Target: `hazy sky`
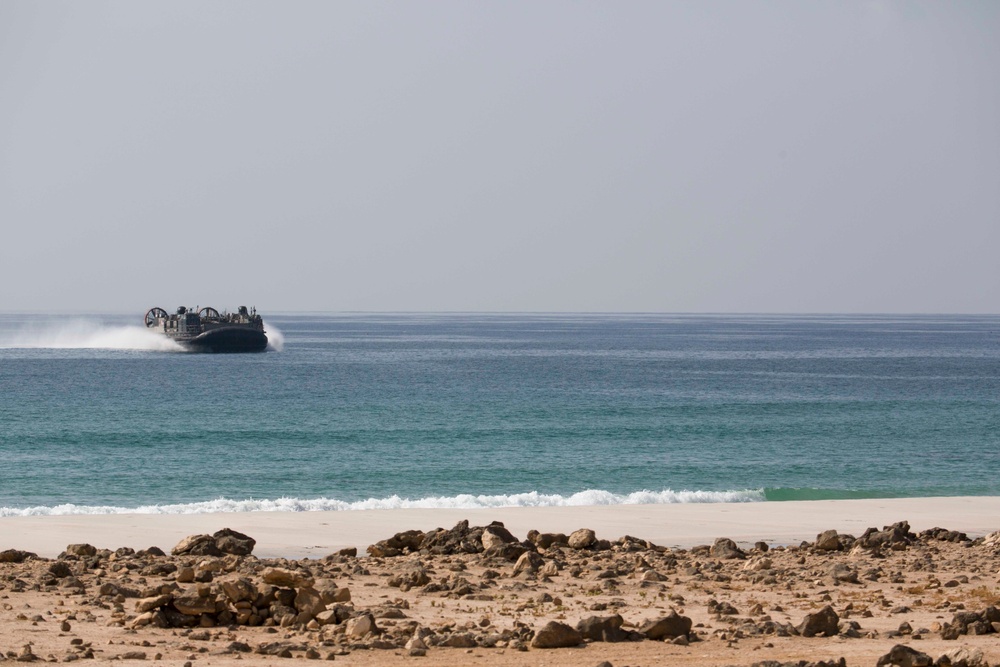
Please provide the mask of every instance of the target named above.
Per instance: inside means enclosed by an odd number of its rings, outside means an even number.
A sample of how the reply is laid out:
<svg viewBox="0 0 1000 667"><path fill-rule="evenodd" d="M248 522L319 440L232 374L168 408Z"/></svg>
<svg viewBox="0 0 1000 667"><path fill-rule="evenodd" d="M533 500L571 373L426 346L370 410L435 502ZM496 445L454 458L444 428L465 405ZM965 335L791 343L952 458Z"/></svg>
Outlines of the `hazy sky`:
<svg viewBox="0 0 1000 667"><path fill-rule="evenodd" d="M541 1L134 2L1 0L0 13L0 310L143 312L151 306L255 304L260 311L429 311L1000 312L1000 2L579 2Z"/></svg>

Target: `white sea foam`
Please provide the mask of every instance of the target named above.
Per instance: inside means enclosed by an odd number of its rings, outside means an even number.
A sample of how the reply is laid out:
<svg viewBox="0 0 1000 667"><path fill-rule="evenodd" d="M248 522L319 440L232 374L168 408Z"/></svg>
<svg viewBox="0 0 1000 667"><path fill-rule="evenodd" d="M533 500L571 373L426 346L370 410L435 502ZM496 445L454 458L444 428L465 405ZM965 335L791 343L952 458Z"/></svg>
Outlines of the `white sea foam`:
<svg viewBox="0 0 1000 667"><path fill-rule="evenodd" d="M382 509L484 509L504 507L537 507L693 503L757 502L766 500L763 489L730 491L668 491L641 491L624 495L602 490L587 490L567 496L534 492L509 495L478 495L464 494L448 497L403 498L395 495L389 497L351 502L327 498L310 499L286 498L271 500L235 500L223 498L204 502L176 504L148 505L136 507L64 505L21 508L0 507L0 517L21 516L129 514L192 514L270 511L301 512L312 511L344 511Z"/></svg>
<svg viewBox="0 0 1000 667"><path fill-rule="evenodd" d="M144 327L138 326L114 326L84 319L75 319L67 321L55 321L31 325L16 331L0 334L0 349L97 349L120 350L170 351L183 351L183 348L173 341Z"/></svg>

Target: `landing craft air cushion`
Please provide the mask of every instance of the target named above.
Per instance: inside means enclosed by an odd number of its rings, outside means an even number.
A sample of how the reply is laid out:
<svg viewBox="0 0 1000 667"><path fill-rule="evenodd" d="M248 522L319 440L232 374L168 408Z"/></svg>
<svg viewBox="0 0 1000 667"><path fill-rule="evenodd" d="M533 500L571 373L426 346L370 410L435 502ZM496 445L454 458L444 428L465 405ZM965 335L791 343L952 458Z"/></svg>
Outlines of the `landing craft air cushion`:
<svg viewBox="0 0 1000 667"><path fill-rule="evenodd" d="M191 351L221 353L264 352L268 341L261 316L257 315L255 308L240 306L237 313L220 312L208 306L197 311L181 306L174 315L158 307L151 308L146 312L144 320L146 327L157 331Z"/></svg>

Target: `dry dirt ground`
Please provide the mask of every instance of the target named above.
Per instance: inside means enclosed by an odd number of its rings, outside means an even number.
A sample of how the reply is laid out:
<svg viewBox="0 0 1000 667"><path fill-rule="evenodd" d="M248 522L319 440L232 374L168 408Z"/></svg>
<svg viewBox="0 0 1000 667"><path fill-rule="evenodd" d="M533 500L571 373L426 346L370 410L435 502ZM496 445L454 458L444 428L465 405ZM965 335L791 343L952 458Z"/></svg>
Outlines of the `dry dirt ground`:
<svg viewBox="0 0 1000 667"><path fill-rule="evenodd" d="M103 550L72 544L58 559L48 560L14 550L0 552L0 661L158 661L176 666L278 664L293 660L332 660L345 665L631 665L746 665L783 663L878 664L1000 665L1000 587L1000 540L996 534L975 541L947 531L911 533L905 523L863 536L818 535L816 542L798 546L737 548L725 540L687 550L662 548L631 537L605 541L591 534L511 536L501 527L459 527L434 533L407 533L373 546L373 555L333 554L321 560L265 560L241 553L239 533L225 541L207 535L178 546L176 554ZM894 662L882 657L899 644L929 656L900 653Z"/></svg>

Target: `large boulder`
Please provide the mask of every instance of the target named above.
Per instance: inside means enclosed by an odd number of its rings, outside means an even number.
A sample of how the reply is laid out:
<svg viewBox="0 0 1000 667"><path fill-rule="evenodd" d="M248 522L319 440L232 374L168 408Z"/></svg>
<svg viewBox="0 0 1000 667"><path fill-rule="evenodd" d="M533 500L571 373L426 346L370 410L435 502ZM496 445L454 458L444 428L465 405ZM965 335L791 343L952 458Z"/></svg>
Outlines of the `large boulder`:
<svg viewBox="0 0 1000 667"><path fill-rule="evenodd" d="M622 630L623 620L622 615L616 615L605 617L591 616L579 621L576 628L583 638L591 641L612 642L620 642L629 640L629 634Z"/></svg>
<svg viewBox="0 0 1000 667"><path fill-rule="evenodd" d="M559 533L540 533L534 530L528 532L528 538L537 548L544 549L548 549L554 545L559 544L568 544L568 538L565 534Z"/></svg>
<svg viewBox="0 0 1000 667"><path fill-rule="evenodd" d="M773 568L773 563L772 559L766 556L762 556L758 555L750 559L743 567L743 571L755 572L769 570Z"/></svg>
<svg viewBox="0 0 1000 667"><path fill-rule="evenodd" d="M467 520L463 520L450 530L439 529L427 533L420 544L420 550L435 555L452 555L465 553L469 554L480 553L484 550L482 540L483 527L470 527Z"/></svg>
<svg viewBox="0 0 1000 667"><path fill-rule="evenodd" d="M155 610L168 604L172 601L173 597L172 594L164 594L142 599L137 601L135 607L136 611L141 614Z"/></svg>
<svg viewBox="0 0 1000 667"><path fill-rule="evenodd" d="M801 636L806 637L812 637L821 635L828 637L837 636L839 629L839 617L832 607L828 605L817 612L806 615L802 622L796 628Z"/></svg>
<svg viewBox="0 0 1000 667"><path fill-rule="evenodd" d="M196 616L202 614L210 614L216 612L216 602L214 598L209 596L202 596L193 590L188 592L180 592L173 595L172 602L172 606L177 611L187 616Z"/></svg>
<svg viewBox="0 0 1000 667"><path fill-rule="evenodd" d="M995 624L1000 624L1000 610L993 606L986 608L983 612L961 611L954 614L951 622L943 627L941 632L943 639L957 639L958 635L967 634L975 635L990 634L995 632Z"/></svg>
<svg viewBox="0 0 1000 667"><path fill-rule="evenodd" d="M213 556L221 556L222 554L217 545L213 536L205 534L186 536L170 551L174 555L190 555Z"/></svg>
<svg viewBox="0 0 1000 667"><path fill-rule="evenodd" d="M290 588L314 587L314 578L307 573L300 570L293 570L282 568L271 567L263 570L261 577L266 584Z"/></svg>
<svg viewBox="0 0 1000 667"><path fill-rule="evenodd" d="M494 522L483 528L481 540L484 550L488 550L494 547L501 547L507 544L513 544L518 542L517 538L512 535L504 526L501 522Z"/></svg>
<svg viewBox="0 0 1000 667"><path fill-rule="evenodd" d="M416 551L420 549L421 544L425 537L425 533L418 530L411 530L395 534L394 536L371 545L367 548L367 552L374 557L393 557Z"/></svg>
<svg viewBox="0 0 1000 667"><path fill-rule="evenodd" d="M376 625L375 620L373 615L369 613L363 613L348 620L345 630L348 637L363 637L369 633L378 634L379 630Z"/></svg>
<svg viewBox="0 0 1000 667"><path fill-rule="evenodd" d="M92 545L84 543L85 544L71 544L66 547L65 554L80 557L93 557L97 555L97 549Z"/></svg>
<svg viewBox="0 0 1000 667"><path fill-rule="evenodd" d="M690 633L692 626L692 622L690 618L678 614L673 609L669 615L652 621L648 621L639 628L640 632L649 639L654 640L672 639L678 637L685 637Z"/></svg>
<svg viewBox="0 0 1000 667"><path fill-rule="evenodd" d="M13 563L18 564L30 559L38 559L38 555L32 552L14 549L9 549L0 552L0 563Z"/></svg>
<svg viewBox="0 0 1000 667"><path fill-rule="evenodd" d="M226 597L233 603L244 601L252 602L257 598L258 592L255 585L250 580L243 578L237 579L228 579L221 582L221 588Z"/></svg>
<svg viewBox="0 0 1000 667"><path fill-rule="evenodd" d="M516 562L513 569L513 575L516 576L522 573L533 574L537 572L545 563L544 558L535 552L527 551L520 556Z"/></svg>
<svg viewBox="0 0 1000 667"><path fill-rule="evenodd" d="M47 571L55 577L60 579L68 577L73 574L71 569L64 561L55 561L48 566Z"/></svg>
<svg viewBox="0 0 1000 667"><path fill-rule="evenodd" d="M856 542L866 549L880 548L903 548L917 540L917 536L913 534L907 521L902 521L885 527L880 531L870 527Z"/></svg>
<svg viewBox="0 0 1000 667"><path fill-rule="evenodd" d="M977 648L962 647L947 652L941 655L935 664L939 667L989 667L981 650Z"/></svg>
<svg viewBox="0 0 1000 667"><path fill-rule="evenodd" d="M583 643L583 637L580 632L568 625L557 621L551 621L537 631L531 643L532 648L543 649L574 647Z"/></svg>
<svg viewBox="0 0 1000 667"><path fill-rule="evenodd" d="M309 618L313 618L319 613L326 609L326 605L320 592L312 587L303 587L298 589L293 605L298 612L306 614Z"/></svg>
<svg viewBox="0 0 1000 667"><path fill-rule="evenodd" d="M841 545L838 534L836 530L827 530L817 536L814 547L818 550L825 551L837 551L841 549Z"/></svg>
<svg viewBox="0 0 1000 667"><path fill-rule="evenodd" d="M484 557L501 559L510 562L515 562L528 550L522 543L509 543L497 544L486 549L483 553Z"/></svg>
<svg viewBox="0 0 1000 667"><path fill-rule="evenodd" d="M746 559L746 554L737 545L734 541L728 538L717 538L709 552L710 556L721 559Z"/></svg>
<svg viewBox="0 0 1000 667"><path fill-rule="evenodd" d="M966 533L958 531L950 530L939 527L936 527L923 531L918 535L919 539L927 541L935 540L938 541L946 541L956 543L971 541Z"/></svg>
<svg viewBox="0 0 1000 667"><path fill-rule="evenodd" d="M591 549L597 542L597 538L595 532L590 529L583 528L571 533L567 541L569 546L574 549Z"/></svg>
<svg viewBox="0 0 1000 667"><path fill-rule="evenodd" d="M222 553L240 556L246 556L251 554L256 544L255 539L241 533L228 528L225 528L213 534L216 546Z"/></svg>
<svg viewBox="0 0 1000 667"><path fill-rule="evenodd" d="M880 657L877 662L877 667L929 667L933 664L933 660L929 655L902 644L897 644L886 654Z"/></svg>

